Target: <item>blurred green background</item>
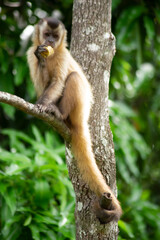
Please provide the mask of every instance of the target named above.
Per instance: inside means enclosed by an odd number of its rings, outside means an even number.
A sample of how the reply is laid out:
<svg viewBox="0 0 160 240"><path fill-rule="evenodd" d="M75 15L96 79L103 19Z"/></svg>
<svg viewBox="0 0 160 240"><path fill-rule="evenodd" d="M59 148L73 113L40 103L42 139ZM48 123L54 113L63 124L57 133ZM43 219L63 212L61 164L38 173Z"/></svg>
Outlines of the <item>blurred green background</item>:
<svg viewBox="0 0 160 240"><path fill-rule="evenodd" d="M126 239L147 240L151 239L160 240L160 163L159 159L160 153L160 56L160 2L146 0L113 0L112 7L112 30L116 38L117 51L113 61L110 84L110 122L113 133L117 164L117 181L119 193L119 197L124 213L119 223L119 240ZM40 121L17 110L7 105L0 104L0 229L0 239L5 240L58 240L75 239L74 234L75 230L74 223L74 194L72 186L69 180L65 162L65 149L62 139L47 126ZM45 0L23 1L1 1L0 14L0 90L15 94L31 102L35 102L35 93L29 77L29 72L26 60L26 51L30 44L30 34L33 30L33 26L40 18L51 15L61 18L68 30L68 41L70 42L72 11L72 0Z"/></svg>

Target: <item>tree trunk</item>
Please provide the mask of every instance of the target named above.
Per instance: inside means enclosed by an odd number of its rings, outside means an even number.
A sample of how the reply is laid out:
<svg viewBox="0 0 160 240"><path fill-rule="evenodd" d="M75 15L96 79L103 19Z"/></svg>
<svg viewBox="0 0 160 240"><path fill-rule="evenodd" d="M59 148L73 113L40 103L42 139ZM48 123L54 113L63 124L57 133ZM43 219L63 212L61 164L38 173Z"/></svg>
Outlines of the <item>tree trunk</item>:
<svg viewBox="0 0 160 240"><path fill-rule="evenodd" d="M73 11L72 33L71 52L74 58L79 62L92 86L94 98L94 103L90 119L90 129L92 137L93 147L94 152L97 163L108 184L116 195L116 170L114 150L112 135L109 124L108 101L108 94L110 71L111 64L115 51L115 39L111 32L111 0L74 0ZM76 225L76 240L96 240L98 239L113 240L117 239L118 231L117 223L113 222L103 225L100 224L93 211L93 202L95 198L94 194L89 190L82 180L77 170L75 162L72 158L68 147L67 150L67 159L69 174L75 190L76 198L76 207L75 211Z"/></svg>

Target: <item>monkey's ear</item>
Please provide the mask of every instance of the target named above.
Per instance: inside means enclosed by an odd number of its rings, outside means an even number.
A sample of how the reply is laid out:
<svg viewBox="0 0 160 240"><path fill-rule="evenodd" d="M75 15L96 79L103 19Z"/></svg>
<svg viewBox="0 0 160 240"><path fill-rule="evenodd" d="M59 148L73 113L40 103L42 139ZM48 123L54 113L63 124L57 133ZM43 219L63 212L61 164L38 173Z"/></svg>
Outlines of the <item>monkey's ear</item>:
<svg viewBox="0 0 160 240"><path fill-rule="evenodd" d="M34 45L39 46L40 45L39 34L40 34L39 29L39 24L35 25L33 34L32 39L32 41Z"/></svg>

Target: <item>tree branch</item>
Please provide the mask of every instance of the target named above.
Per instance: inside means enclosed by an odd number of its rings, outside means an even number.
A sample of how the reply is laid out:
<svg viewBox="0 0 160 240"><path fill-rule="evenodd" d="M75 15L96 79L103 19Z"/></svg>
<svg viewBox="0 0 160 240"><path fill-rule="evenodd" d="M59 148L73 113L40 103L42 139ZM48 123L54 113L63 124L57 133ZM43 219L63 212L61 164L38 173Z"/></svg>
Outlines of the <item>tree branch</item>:
<svg viewBox="0 0 160 240"><path fill-rule="evenodd" d="M53 115L45 113L46 112L41 112L38 107L34 104L27 102L23 99L15 95L10 94L5 92L0 91L0 102L2 102L10 105L15 107L20 110L35 117L40 119L52 126L52 128L58 132L64 139L65 141L69 143L70 141L70 131L63 121L62 121L58 119Z"/></svg>

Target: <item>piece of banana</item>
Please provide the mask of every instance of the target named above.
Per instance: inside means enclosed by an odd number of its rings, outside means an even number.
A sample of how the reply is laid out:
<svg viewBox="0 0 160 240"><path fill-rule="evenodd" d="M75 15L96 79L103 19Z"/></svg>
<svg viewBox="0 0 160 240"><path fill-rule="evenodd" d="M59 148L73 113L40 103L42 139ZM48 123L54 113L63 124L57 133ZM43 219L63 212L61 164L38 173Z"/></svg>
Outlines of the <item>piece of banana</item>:
<svg viewBox="0 0 160 240"><path fill-rule="evenodd" d="M41 54L42 57L46 58L53 54L54 53L54 49L50 46L45 46L47 47L43 47L47 50L43 52Z"/></svg>

